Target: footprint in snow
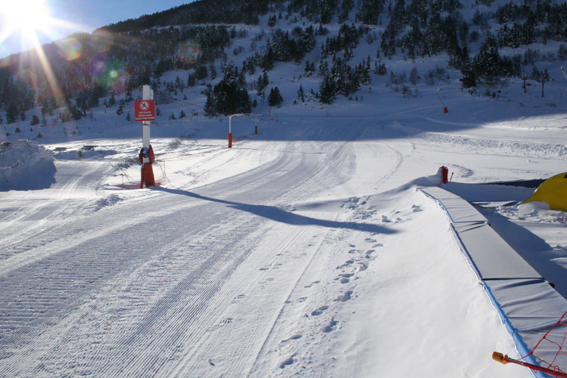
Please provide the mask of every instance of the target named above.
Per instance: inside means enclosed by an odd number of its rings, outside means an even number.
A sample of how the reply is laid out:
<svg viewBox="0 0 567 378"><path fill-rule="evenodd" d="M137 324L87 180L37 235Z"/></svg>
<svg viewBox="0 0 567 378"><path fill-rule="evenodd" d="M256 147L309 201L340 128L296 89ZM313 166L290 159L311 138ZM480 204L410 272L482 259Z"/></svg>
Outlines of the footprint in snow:
<svg viewBox="0 0 567 378"><path fill-rule="evenodd" d="M350 282L350 277L354 276L354 273L344 273L346 274L341 274L339 275L340 281L340 283L344 284Z"/></svg>
<svg viewBox="0 0 567 378"><path fill-rule="evenodd" d="M352 259L348 260L342 265L336 267L338 268L335 269L341 269L349 266L353 264L354 264L355 261Z"/></svg>
<svg viewBox="0 0 567 378"><path fill-rule="evenodd" d="M282 343L288 342L288 341L300 339L303 336L300 334L296 334L294 335L293 335L287 339L283 340L282 339Z"/></svg>
<svg viewBox="0 0 567 378"><path fill-rule="evenodd" d="M322 313L330 307L327 306L322 306L312 312L311 315L314 316L318 316L322 314Z"/></svg>
<svg viewBox="0 0 567 378"><path fill-rule="evenodd" d="M412 209L415 212L419 212L424 211L419 207L421 206L414 205L413 204Z"/></svg>
<svg viewBox="0 0 567 378"><path fill-rule="evenodd" d="M310 284L304 287L305 288L309 288L316 284L317 284L321 281L315 281Z"/></svg>
<svg viewBox="0 0 567 378"><path fill-rule="evenodd" d="M338 296L336 300L336 301L345 302L351 299L353 292L352 290L349 290L344 293Z"/></svg>
<svg viewBox="0 0 567 378"><path fill-rule="evenodd" d="M279 366L280 369L284 369L286 366L291 365L294 363L293 356L292 356L282 362Z"/></svg>
<svg viewBox="0 0 567 378"><path fill-rule="evenodd" d="M338 323L338 321L335 321L334 318L332 318L329 324L323 327L322 331L325 333L329 333L335 330Z"/></svg>

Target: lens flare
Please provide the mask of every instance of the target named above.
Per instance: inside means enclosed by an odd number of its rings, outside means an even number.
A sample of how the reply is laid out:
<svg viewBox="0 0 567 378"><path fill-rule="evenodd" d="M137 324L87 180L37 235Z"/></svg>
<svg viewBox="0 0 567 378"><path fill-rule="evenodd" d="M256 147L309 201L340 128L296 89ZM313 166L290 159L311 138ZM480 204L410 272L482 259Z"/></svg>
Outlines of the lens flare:
<svg viewBox="0 0 567 378"><path fill-rule="evenodd" d="M126 88L126 84L129 82L130 76L125 70L123 64L117 60L113 60L106 62L99 60L98 62L94 63L92 68L93 76L100 83L104 86L117 92L123 92Z"/></svg>
<svg viewBox="0 0 567 378"><path fill-rule="evenodd" d="M69 38L57 41L56 44L59 47L60 53L64 58L70 61L77 59L81 57L82 47L81 43L75 38Z"/></svg>
<svg viewBox="0 0 567 378"><path fill-rule="evenodd" d="M200 52L200 48L198 44L191 40L181 43L179 46L177 55L178 55L179 60L185 63L190 63L194 62L197 58Z"/></svg>

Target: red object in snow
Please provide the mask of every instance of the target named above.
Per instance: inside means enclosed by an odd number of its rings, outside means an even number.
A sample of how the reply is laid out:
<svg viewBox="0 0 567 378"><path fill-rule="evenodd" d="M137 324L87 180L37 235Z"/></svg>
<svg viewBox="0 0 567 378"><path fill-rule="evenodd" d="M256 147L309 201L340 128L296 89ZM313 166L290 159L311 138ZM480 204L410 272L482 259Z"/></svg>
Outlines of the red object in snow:
<svg viewBox="0 0 567 378"><path fill-rule="evenodd" d="M155 159L155 156L151 144L149 148L143 147L140 151L139 156L139 160L142 165L141 174L141 183L140 188L144 188L144 183L148 187L155 186L155 180L152 165Z"/></svg>
<svg viewBox="0 0 567 378"><path fill-rule="evenodd" d="M444 184L448 183L448 168L444 166L441 167L442 175L442 183Z"/></svg>

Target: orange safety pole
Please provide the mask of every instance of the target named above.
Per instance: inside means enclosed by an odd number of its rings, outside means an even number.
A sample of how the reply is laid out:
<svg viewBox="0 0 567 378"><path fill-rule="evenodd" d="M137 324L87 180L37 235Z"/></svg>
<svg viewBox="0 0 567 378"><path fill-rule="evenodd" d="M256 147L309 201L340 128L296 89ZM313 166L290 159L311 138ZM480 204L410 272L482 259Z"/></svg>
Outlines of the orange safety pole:
<svg viewBox="0 0 567 378"><path fill-rule="evenodd" d="M243 116L243 114L234 114L229 116L229 122L228 137L229 141L228 142L228 148L232 148L232 141L231 124L231 120L233 116Z"/></svg>
<svg viewBox="0 0 567 378"><path fill-rule="evenodd" d="M549 374L558 378L567 378L567 374L561 371L555 370L548 368L544 368L536 365L513 359L509 358L508 356L498 352L494 352L492 356L493 359L503 364L512 363L527 367L530 369L542 372Z"/></svg>

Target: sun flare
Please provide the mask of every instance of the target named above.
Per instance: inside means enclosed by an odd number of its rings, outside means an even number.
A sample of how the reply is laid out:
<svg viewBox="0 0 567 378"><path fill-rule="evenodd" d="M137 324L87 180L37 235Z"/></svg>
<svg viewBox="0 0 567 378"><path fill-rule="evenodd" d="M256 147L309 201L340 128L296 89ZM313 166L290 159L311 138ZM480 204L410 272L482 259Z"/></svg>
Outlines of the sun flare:
<svg viewBox="0 0 567 378"><path fill-rule="evenodd" d="M4 21L8 26L5 32L12 33L20 30L22 37L26 39L28 43L37 44L37 32L46 32L52 22L50 14L50 10L44 0L21 0L17 1L6 2L0 10L2 14Z"/></svg>
<svg viewBox="0 0 567 378"><path fill-rule="evenodd" d="M5 56L13 52L21 52L32 49L39 50L43 44L62 39L71 32L89 32L89 27L66 20L57 17L58 8L50 8L50 0L0 0L0 54Z"/></svg>

